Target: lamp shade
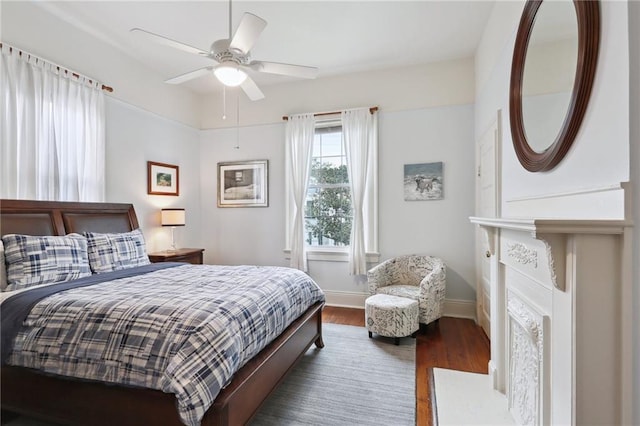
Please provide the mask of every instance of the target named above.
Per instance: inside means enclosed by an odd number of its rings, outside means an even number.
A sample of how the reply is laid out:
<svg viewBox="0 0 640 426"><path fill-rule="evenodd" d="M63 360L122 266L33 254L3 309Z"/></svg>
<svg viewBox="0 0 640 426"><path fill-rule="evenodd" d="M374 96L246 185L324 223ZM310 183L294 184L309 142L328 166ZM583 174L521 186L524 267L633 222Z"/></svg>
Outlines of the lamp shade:
<svg viewBox="0 0 640 426"><path fill-rule="evenodd" d="M238 64L232 61L226 61L221 64L214 69L214 74L220 82L227 86L234 87L239 85L243 83L247 77L247 75L244 71L239 68Z"/></svg>
<svg viewBox="0 0 640 426"><path fill-rule="evenodd" d="M181 208L170 208L166 209L161 209L161 222L162 226L185 226L185 209Z"/></svg>

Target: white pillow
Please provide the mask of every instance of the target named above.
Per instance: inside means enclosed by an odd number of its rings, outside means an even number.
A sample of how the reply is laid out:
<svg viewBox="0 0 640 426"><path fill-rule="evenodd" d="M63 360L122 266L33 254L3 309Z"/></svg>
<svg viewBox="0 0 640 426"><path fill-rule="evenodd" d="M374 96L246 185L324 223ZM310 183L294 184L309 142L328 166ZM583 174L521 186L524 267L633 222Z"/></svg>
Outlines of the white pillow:
<svg viewBox="0 0 640 426"><path fill-rule="evenodd" d="M2 240L0 240L0 291L5 291L5 290L7 286L7 280L6 269L4 251L4 246L2 242Z"/></svg>

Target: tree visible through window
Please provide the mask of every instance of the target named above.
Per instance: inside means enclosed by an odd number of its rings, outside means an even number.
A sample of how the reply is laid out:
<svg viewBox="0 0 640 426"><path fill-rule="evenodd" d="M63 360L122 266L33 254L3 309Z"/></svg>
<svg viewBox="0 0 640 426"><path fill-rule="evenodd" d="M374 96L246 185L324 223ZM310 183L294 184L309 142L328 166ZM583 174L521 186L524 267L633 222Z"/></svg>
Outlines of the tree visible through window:
<svg viewBox="0 0 640 426"><path fill-rule="evenodd" d="M342 127L338 125L330 126L316 127L313 149L312 161L305 210L305 239L307 244L311 246L325 246L332 247L349 245L353 217L345 151L342 142Z"/></svg>

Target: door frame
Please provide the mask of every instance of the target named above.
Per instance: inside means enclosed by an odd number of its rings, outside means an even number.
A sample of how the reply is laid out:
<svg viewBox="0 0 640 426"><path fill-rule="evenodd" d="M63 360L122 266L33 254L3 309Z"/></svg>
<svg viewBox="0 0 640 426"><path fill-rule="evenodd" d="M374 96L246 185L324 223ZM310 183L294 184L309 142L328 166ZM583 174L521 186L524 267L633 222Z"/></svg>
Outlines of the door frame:
<svg viewBox="0 0 640 426"><path fill-rule="evenodd" d="M481 201L481 151L482 143L487 140L488 133L493 132L493 148L494 156L493 160L494 180L494 204L495 217L501 217L501 152L502 130L502 110L498 109L495 117L488 126L482 133L480 138L476 141L476 177L475 181L476 197L475 212L476 216L483 216L480 211ZM478 324L482 327L490 341L491 339L490 325L484 325L482 319L483 302L482 262L489 252L487 248L488 243L487 238L492 238L487 235L480 228L476 228L476 316ZM485 310L491 313L490 306L486 306ZM490 287L490 296L493 297L492 290ZM493 258L489 263L493 263Z"/></svg>

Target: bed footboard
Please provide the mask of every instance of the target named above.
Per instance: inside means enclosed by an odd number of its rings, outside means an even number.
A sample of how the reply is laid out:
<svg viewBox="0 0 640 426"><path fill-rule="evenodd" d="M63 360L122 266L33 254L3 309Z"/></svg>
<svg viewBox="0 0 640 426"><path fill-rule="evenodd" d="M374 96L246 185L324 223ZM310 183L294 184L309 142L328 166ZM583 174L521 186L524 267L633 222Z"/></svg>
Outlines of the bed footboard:
<svg viewBox="0 0 640 426"><path fill-rule="evenodd" d="M1 407L5 410L63 424L78 425L125 425L138 426L144 424L181 425L174 396L157 390L133 388L51 376L26 368L3 366L1 370ZM313 343L322 348L322 309L325 303L317 302L297 319L278 337L236 373L231 383L221 392L205 415L202 426L244 425L252 418L266 399Z"/></svg>

